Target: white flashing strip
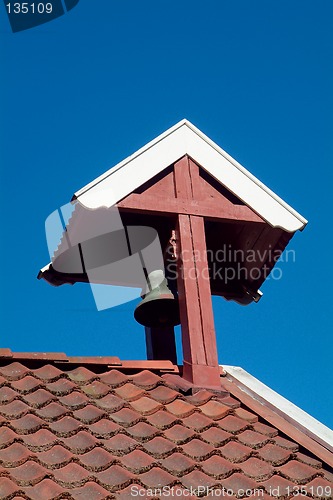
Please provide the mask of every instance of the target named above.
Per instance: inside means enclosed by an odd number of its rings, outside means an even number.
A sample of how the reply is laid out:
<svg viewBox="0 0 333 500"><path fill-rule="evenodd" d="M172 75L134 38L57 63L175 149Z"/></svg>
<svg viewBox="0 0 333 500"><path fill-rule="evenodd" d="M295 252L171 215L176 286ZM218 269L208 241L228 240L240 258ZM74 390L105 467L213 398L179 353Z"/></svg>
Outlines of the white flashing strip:
<svg viewBox="0 0 333 500"><path fill-rule="evenodd" d="M303 217L255 177L222 149L187 120L182 120L132 155L75 193L75 198L87 208L92 209L112 206L186 154L190 156L196 161L213 177L249 206L273 227L280 227L285 230L291 232L304 228L307 222Z"/></svg>
<svg viewBox="0 0 333 500"><path fill-rule="evenodd" d="M270 409L290 423L296 428L320 444L327 449L333 452L333 431L323 424L264 384L244 370L240 367L222 365L227 375L227 378L232 382L240 389L266 407Z"/></svg>

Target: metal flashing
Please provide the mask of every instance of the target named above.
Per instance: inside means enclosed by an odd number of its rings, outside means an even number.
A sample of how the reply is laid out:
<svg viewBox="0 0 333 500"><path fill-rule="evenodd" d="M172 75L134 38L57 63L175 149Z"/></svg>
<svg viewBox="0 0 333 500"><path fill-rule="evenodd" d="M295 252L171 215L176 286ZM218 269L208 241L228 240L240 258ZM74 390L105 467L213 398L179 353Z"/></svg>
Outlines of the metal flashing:
<svg viewBox="0 0 333 500"><path fill-rule="evenodd" d="M264 384L240 367L223 365L223 368L226 373L226 378L230 381L246 394L250 396L267 408L274 411L278 415L282 417L296 428L328 450L333 452L333 431L291 402Z"/></svg>

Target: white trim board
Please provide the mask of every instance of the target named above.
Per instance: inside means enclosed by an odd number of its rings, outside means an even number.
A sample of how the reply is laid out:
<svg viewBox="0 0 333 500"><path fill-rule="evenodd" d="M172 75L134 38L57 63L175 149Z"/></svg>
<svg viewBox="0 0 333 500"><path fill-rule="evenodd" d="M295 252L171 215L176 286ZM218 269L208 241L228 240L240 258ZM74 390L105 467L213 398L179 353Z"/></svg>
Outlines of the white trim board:
<svg viewBox="0 0 333 500"><path fill-rule="evenodd" d="M240 367L230 366L223 365L223 369L226 373L227 378L245 393L256 400L267 408L269 408L289 422L296 428L320 444L327 449L333 452L333 431L323 424L264 384Z"/></svg>
<svg viewBox="0 0 333 500"><path fill-rule="evenodd" d="M186 154L192 158L214 178L236 196L257 213L273 227L279 227L289 232L303 229L308 221L297 212L204 134L187 120L182 120L132 155L115 166L75 193L73 199L78 201L87 208L92 209L103 207L109 208L125 197Z"/></svg>

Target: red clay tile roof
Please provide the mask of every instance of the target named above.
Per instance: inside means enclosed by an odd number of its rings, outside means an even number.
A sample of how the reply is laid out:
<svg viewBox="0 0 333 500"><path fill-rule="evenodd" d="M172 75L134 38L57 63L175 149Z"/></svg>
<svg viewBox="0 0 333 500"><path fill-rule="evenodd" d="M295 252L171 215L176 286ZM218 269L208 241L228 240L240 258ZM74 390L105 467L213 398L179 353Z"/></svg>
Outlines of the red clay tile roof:
<svg viewBox="0 0 333 500"><path fill-rule="evenodd" d="M2 500L19 499L46 500L66 498L77 500L148 498L172 497L168 489L172 489L175 498L218 497L225 490L224 497L269 498L291 498L293 492L304 493L311 498L333 498L333 478L329 466L288 437L262 417L262 412L249 409L230 382L218 393L203 389L196 392L177 383L177 375L163 374L171 365L166 362L149 363L151 370L143 369L145 362L121 362L115 358L68 358L64 355L18 355L2 350L0 360L0 496Z"/></svg>

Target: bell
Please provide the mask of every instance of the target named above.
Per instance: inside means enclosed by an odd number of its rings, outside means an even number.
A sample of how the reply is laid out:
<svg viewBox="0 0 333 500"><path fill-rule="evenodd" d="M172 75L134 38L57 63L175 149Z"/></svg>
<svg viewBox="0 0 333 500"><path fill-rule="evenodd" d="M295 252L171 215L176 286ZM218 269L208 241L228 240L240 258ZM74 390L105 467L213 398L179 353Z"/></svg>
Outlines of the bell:
<svg viewBox="0 0 333 500"><path fill-rule="evenodd" d="M148 275L148 283L150 290L144 297L142 301L135 307L134 316L137 322L147 327L171 327L179 324L180 322L178 300L168 287L164 274L162 270L155 270Z"/></svg>

